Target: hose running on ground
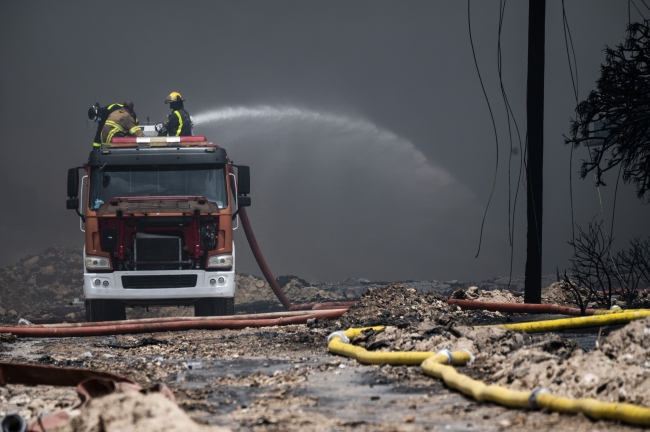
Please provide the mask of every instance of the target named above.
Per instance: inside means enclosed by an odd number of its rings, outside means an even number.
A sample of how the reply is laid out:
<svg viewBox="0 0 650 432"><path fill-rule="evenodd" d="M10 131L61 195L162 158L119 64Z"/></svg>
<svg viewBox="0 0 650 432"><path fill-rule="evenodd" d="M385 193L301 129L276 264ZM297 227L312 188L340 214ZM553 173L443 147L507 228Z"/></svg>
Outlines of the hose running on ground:
<svg viewBox="0 0 650 432"><path fill-rule="evenodd" d="M650 310L641 309L639 310L617 311L604 311L600 314L586 317L571 318L520 323L491 325L487 326L477 326L474 328L489 327L497 327L505 330L518 331L522 331L528 333L533 333L559 331L592 327L598 327L610 325L626 324L631 321L650 316Z"/></svg>
<svg viewBox="0 0 650 432"><path fill-rule="evenodd" d="M453 299L449 299L447 304L459 306L462 310L483 310L495 312L510 313L545 314L558 314L574 316L593 315L596 309L587 309L583 315L579 308L574 308L551 304L530 304L518 303L496 302L484 302L472 300Z"/></svg>
<svg viewBox="0 0 650 432"><path fill-rule="evenodd" d="M304 324L311 319L337 319L345 313L345 309L315 311L311 314L262 319L222 319L222 318L174 321L139 323L122 323L115 321L98 326L79 326L74 324L66 326L48 327L27 326L9 327L0 327L0 333L9 333L21 337L39 337L43 338L60 337L73 337L96 336L176 331L197 330L233 329L254 328L272 326L280 326L296 324Z"/></svg>
<svg viewBox="0 0 650 432"><path fill-rule="evenodd" d="M486 384L457 372L453 365L465 365L473 360L473 356L467 351L458 351L452 352L445 350L437 353L429 352L369 352L361 347L351 345L349 340L366 328L354 328L341 332L330 334L328 346L330 352L352 358L367 364L399 364L414 365L417 359L424 357L421 364L424 374L441 379L449 386L481 402L493 402L507 407L525 409L544 409L564 413L582 413L594 419L604 419L615 420L642 426L650 426L650 408L624 403L615 403L601 402L591 398L573 399L554 396L545 389L538 389L531 391L515 391L499 386ZM371 327L377 331L384 327Z"/></svg>

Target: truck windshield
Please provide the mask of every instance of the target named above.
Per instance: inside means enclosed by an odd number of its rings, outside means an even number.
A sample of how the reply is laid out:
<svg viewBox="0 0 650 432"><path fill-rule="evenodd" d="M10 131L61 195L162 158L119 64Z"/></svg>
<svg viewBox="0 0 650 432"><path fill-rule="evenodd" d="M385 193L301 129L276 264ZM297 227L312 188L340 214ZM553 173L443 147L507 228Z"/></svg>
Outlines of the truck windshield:
<svg viewBox="0 0 650 432"><path fill-rule="evenodd" d="M115 197L156 196L204 196L207 200L215 203L222 209L228 206L224 166L216 164L197 164L193 165L162 165L156 166L146 165L93 167L90 185L90 208L94 210L104 203Z"/></svg>

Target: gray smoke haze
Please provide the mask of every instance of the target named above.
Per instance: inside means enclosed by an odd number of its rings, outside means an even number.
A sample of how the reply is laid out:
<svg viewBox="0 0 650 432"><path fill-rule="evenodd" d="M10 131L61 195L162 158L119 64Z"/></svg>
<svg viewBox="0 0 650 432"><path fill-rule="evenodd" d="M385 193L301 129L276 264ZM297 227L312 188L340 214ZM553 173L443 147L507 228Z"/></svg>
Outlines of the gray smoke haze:
<svg viewBox="0 0 650 432"><path fill-rule="evenodd" d="M481 220L492 184L496 155L491 122L475 69L469 42L466 2L357 0L353 1L117 1L104 4L84 1L48 2L0 2L0 93L3 99L0 105L0 267L54 244L82 245L77 216L64 209L66 169L85 163L96 125L86 121L86 111L96 100L103 104L132 100L141 121L161 122L169 111L163 101L170 91L180 91L197 124L196 131L225 147L235 162L252 166L253 207L249 211L258 239L274 272L325 281L350 276L378 279L480 279L508 273L510 260L508 208L513 208L521 152L513 155L509 174L510 143L497 72L498 0L471 2L472 31L478 61L494 113L500 140L497 184L486 222L481 255L475 259ZM560 0L547 1L544 222L544 273L566 268L570 254L569 148L562 143L575 107L566 55ZM580 99L584 99L599 75L604 46L623 42L628 16L627 0L565 2L578 62ZM503 81L520 127L525 132L527 2L507 2L502 35ZM580 225L604 215L608 226L612 221L614 178L601 191L603 206L591 179L577 180L580 159L588 157L585 148L574 153L574 214ZM635 235L650 234L650 206L638 202L631 187L619 187L614 226L615 247ZM525 260L525 194L521 189L514 219L514 275L523 275ZM239 272L259 273L240 232L236 235ZM641 18L633 8L632 20Z"/></svg>

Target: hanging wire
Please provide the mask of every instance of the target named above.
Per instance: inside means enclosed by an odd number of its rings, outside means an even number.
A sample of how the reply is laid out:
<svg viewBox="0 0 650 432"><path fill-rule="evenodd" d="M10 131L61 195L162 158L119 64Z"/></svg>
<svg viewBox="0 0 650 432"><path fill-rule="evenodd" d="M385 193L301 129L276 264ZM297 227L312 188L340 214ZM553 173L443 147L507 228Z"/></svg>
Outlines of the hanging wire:
<svg viewBox="0 0 650 432"><path fill-rule="evenodd" d="M579 94L578 75L577 64L573 42L570 34L570 30L567 17L566 18L565 4L564 0L561 1L562 7L563 25L565 45L567 57L571 78L576 106L579 104ZM570 145L569 176L569 183L570 201L571 217L572 239L572 244L575 237L575 223L573 197L573 186L572 182L573 158L574 147ZM569 49L569 40L571 44L571 50L573 53L573 66L572 64ZM575 66L575 79L573 70ZM574 246L574 253L575 251L575 244Z"/></svg>
<svg viewBox="0 0 650 432"><path fill-rule="evenodd" d="M481 247L484 226L490 203L493 196L496 184L499 159L499 147L497 130L491 105L485 89L476 57L472 36L471 23L471 0L468 0L468 25L470 41L474 61L481 86L489 111L493 127L495 137L496 153L496 163L492 187L482 220L479 239L478 249L475 258L479 256Z"/></svg>
<svg viewBox="0 0 650 432"><path fill-rule="evenodd" d="M565 44L567 51L567 55L576 103L576 107L579 101L578 96L579 87L578 86L578 74L577 63L574 46L571 35L570 28L566 14L564 0L562 0L562 8L565 37ZM613 232L616 204L618 185L620 177L620 168L615 190L610 233L604 232L607 239L607 246L609 258L613 265L614 269L622 279L618 266L611 252L611 244L613 240ZM571 207L572 229L572 238L575 239L575 228L573 204L572 181L572 170L573 146L571 146L570 167L570 193ZM597 191L599 202L601 217L604 224L605 219L601 189L599 184L597 184ZM628 0L628 20L630 20L630 2L644 19L645 18L633 0ZM568 48L570 45L573 56L573 66L575 69L575 81L574 83L573 70L571 63L571 59ZM590 150L586 149L592 162L593 162L593 157ZM644 0L641 0L647 8ZM626 288L630 289L625 282ZM568 45L567 42L567 33L568 35Z"/></svg>
<svg viewBox="0 0 650 432"><path fill-rule="evenodd" d="M635 0L630 0L632 4L634 7L644 20L646 19L645 17L634 1ZM645 5L645 2L644 3Z"/></svg>
<svg viewBox="0 0 650 432"><path fill-rule="evenodd" d="M612 218L610 232L610 238L613 238L614 228L615 213L616 209L617 196L619 181L621 177L621 175L623 164L620 164L619 171L615 187L614 198L613 203Z"/></svg>
<svg viewBox="0 0 650 432"><path fill-rule="evenodd" d="M501 91L507 116L510 151L508 163L508 227L510 250L510 263L508 287L511 285L513 268L514 252L514 232L517 199L519 190L519 183L522 174L523 158L523 151L520 156L520 164L519 175L517 181L517 186L514 198L514 203L511 203L512 194L511 173L513 146L513 142L511 120L515 127L519 143L519 148L522 148L522 143L520 131L513 111L509 102L503 81L502 72L502 60L501 37L503 26L505 10L507 0L500 0L499 11L499 22L497 52L497 59L498 73Z"/></svg>
<svg viewBox="0 0 650 432"><path fill-rule="evenodd" d="M646 3L644 0L641 0L642 4L643 3L646 8L650 10L650 8Z"/></svg>

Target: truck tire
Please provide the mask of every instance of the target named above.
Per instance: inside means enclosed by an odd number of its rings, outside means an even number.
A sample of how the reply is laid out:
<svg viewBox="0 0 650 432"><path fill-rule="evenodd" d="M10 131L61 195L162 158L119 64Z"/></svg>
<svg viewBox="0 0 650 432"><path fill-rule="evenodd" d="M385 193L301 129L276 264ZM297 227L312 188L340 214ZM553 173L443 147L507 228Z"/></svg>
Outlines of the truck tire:
<svg viewBox="0 0 650 432"><path fill-rule="evenodd" d="M111 321L126 320L126 316L125 305L118 300L85 300L86 316L86 322L92 322Z"/></svg>
<svg viewBox="0 0 650 432"><path fill-rule="evenodd" d="M207 316L221 316L234 315L234 298L206 298L198 300L194 305L196 317Z"/></svg>

